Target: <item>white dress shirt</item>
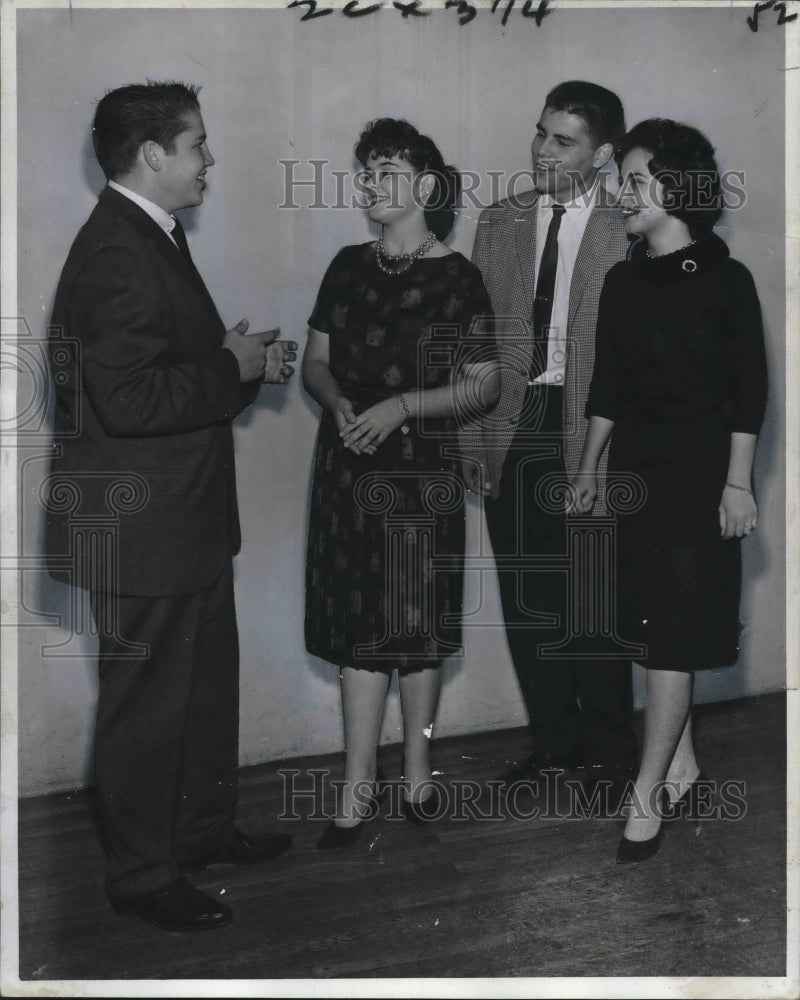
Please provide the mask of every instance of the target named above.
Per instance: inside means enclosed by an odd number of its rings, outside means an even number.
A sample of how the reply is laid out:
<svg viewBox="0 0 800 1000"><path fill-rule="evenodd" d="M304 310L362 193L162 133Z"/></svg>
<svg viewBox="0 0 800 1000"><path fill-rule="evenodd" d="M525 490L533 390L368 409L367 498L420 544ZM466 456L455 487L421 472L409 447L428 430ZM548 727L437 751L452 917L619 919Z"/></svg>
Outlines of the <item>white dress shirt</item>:
<svg viewBox="0 0 800 1000"><path fill-rule="evenodd" d="M178 246L172 234L172 232L176 224L176 219L162 208L153 202L114 181L109 181L108 186L131 200L146 212L163 230L175 246Z"/></svg>
<svg viewBox="0 0 800 1000"><path fill-rule="evenodd" d="M562 217L558 235L558 259L549 332L546 370L533 381L563 386L566 355L566 343L570 290L573 273L580 245L590 216L595 204L598 184L597 180L593 187L575 200L563 203L566 210ZM552 210L554 199L544 195L537 203L536 259L533 280L535 289L549 225L553 215Z"/></svg>

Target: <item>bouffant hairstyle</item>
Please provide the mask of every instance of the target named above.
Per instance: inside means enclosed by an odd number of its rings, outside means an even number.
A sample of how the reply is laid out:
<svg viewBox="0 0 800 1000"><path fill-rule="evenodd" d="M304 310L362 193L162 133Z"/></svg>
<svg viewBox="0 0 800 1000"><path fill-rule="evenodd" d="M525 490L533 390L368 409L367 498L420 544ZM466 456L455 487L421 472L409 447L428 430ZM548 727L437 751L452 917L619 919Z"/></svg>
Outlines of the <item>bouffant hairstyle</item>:
<svg viewBox="0 0 800 1000"><path fill-rule="evenodd" d="M571 80L557 85L548 93L545 103L546 108L575 115L582 118L596 148L605 143L617 144L622 138L625 132L624 110L620 99L611 91L597 84L580 80Z"/></svg>
<svg viewBox="0 0 800 1000"><path fill-rule="evenodd" d="M653 118L639 123L627 133L615 151L616 162L620 166L627 153L639 148L650 154L648 165L649 172L664 186L663 202L666 212L686 223L693 239L711 231L722 212L721 184L713 147L707 138L696 128L667 119Z"/></svg>
<svg viewBox="0 0 800 1000"><path fill-rule="evenodd" d="M97 161L107 178L112 179L133 170L140 147L147 141L155 141L169 154L174 153L176 137L187 128L187 115L199 110L198 87L174 81L164 82L149 81L144 84L135 84L115 89L105 94L98 103L92 127L92 140Z"/></svg>
<svg viewBox="0 0 800 1000"><path fill-rule="evenodd" d="M431 174L434 179L433 189L425 205L425 220L430 231L441 241L449 234L454 224L456 207L461 191L460 176L454 167L445 164L442 155L431 138L418 132L416 128L407 121L381 117L366 124L355 147L355 157L365 167L372 154L382 157L397 157L405 161L419 174Z"/></svg>

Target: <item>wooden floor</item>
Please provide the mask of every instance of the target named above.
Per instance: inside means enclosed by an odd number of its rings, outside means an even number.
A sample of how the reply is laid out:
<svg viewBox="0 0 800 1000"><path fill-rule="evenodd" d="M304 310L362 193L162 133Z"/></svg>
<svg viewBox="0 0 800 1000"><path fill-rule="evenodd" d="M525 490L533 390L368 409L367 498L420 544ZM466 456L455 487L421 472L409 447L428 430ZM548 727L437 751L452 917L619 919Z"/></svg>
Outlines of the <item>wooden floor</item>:
<svg viewBox="0 0 800 1000"><path fill-rule="evenodd" d="M718 781L744 781L746 814L740 821L677 822L668 829L660 853L649 863L620 867L614 863L620 820L571 818L553 813L538 818L450 819L422 828L384 816L372 823L354 849L322 853L313 848L325 822L308 818L312 802L298 803L303 819L276 821L283 799L282 769L298 769L297 786L309 787L308 768L331 769L340 778L340 756L296 759L242 770L240 824L247 829L286 828L294 835L294 848L278 861L249 870L213 869L194 877L194 883L233 906L236 922L223 930L192 935L168 933L109 910L103 892L103 861L87 792L24 799L20 804L20 976L24 980L223 978L649 976L785 976L785 698L772 695L698 708L695 735L704 770ZM437 741L434 760L445 782L473 779L485 783L526 751L525 731L518 729ZM390 779L399 775L400 747L382 749L381 762Z"/></svg>

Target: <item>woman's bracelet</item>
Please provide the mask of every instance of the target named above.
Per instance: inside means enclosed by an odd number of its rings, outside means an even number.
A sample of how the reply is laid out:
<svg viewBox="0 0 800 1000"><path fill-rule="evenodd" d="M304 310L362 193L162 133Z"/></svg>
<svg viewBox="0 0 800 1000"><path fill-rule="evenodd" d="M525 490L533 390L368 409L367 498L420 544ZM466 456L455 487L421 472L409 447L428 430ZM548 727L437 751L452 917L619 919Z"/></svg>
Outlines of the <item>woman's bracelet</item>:
<svg viewBox="0 0 800 1000"><path fill-rule="evenodd" d="M752 490L726 481L726 486L734 489L748 493L752 496Z"/></svg>
<svg viewBox="0 0 800 1000"><path fill-rule="evenodd" d="M411 421L411 414L404 396L401 392L397 397L399 404L404 415L406 421Z"/></svg>

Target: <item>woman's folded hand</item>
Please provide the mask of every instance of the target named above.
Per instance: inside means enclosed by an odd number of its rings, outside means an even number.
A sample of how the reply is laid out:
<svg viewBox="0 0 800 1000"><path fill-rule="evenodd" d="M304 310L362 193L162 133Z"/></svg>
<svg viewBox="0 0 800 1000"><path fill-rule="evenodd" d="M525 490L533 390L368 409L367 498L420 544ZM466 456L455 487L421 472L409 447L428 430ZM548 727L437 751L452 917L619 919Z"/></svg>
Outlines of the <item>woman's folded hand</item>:
<svg viewBox="0 0 800 1000"><path fill-rule="evenodd" d="M392 397L371 406L345 425L340 428L340 435L345 446L359 452L374 453L375 449L395 430L406 421L396 399Z"/></svg>
<svg viewBox="0 0 800 1000"><path fill-rule="evenodd" d="M597 473L592 471L580 471L569 481L572 492L571 513L584 514L591 512L597 496Z"/></svg>

